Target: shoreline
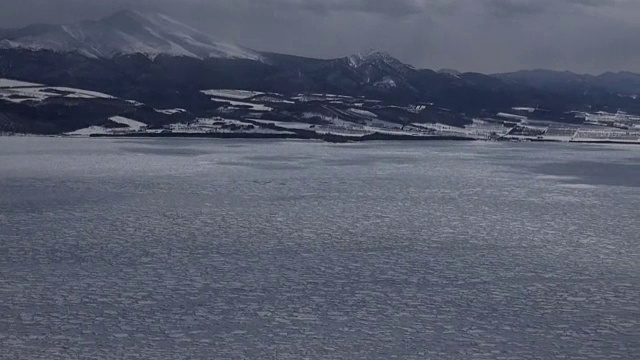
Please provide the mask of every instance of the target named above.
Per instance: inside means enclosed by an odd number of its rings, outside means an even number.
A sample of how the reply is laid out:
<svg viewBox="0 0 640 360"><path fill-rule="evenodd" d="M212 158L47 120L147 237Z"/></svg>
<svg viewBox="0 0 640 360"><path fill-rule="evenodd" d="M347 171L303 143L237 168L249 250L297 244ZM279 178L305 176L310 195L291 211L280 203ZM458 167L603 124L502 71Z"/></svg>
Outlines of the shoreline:
<svg viewBox="0 0 640 360"><path fill-rule="evenodd" d="M586 144L608 144L631 145L640 145L640 141L584 139L578 140L540 139L522 138L500 139L480 139L462 136L442 135L427 136L392 134L374 133L361 136L348 136L332 134L319 134L312 132L306 132L302 133L143 133L117 134L94 134L87 137L90 138L196 138L229 139L283 139L306 140L317 140L332 143L351 143L375 141L463 141L471 142L473 141L500 142L549 143Z"/></svg>
<svg viewBox="0 0 640 360"><path fill-rule="evenodd" d="M94 134L87 137L90 138L201 138L224 139L284 139L307 140L318 140L331 143L348 143L374 141L479 141L476 139L458 136L420 136L408 135L375 133L361 136L347 136L332 134L319 134L310 132L308 133L208 133L141 133L119 134Z"/></svg>
<svg viewBox="0 0 640 360"><path fill-rule="evenodd" d="M376 141L457 141L476 142L541 143L587 144L620 145L640 145L640 141L610 140L589 139L573 140L528 138L490 139L481 139L461 136L443 135L428 136L374 133L360 136L349 136L333 134L320 134L306 131L302 133L188 133L132 133L110 134L93 134L85 136L78 136L62 134L11 134L3 133L0 137L32 137L55 138L74 138L78 139L101 138L173 138L196 139L267 139L279 140L313 140L331 143L354 143Z"/></svg>

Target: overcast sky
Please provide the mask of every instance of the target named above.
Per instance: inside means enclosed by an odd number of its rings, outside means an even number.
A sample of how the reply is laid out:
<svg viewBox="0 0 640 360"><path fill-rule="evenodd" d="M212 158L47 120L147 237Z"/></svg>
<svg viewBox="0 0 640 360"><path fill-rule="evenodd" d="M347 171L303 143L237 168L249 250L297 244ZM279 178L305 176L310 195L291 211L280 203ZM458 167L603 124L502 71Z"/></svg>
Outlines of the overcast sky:
<svg viewBox="0 0 640 360"><path fill-rule="evenodd" d="M162 12L219 38L258 50L279 52L323 58L338 57L371 49L386 51L413 66L437 69L452 68L465 71L500 72L523 69L544 68L594 73L623 70L640 72L640 0L1 0L0 27L18 27L33 23L64 23L97 18L122 9L131 9Z"/></svg>

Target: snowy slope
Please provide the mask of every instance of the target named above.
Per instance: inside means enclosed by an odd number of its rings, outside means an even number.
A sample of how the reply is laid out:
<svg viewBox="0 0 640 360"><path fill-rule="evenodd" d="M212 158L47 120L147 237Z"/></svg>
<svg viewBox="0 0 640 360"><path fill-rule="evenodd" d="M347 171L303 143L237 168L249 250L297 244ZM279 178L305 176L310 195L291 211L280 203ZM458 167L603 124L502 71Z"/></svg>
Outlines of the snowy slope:
<svg viewBox="0 0 640 360"><path fill-rule="evenodd" d="M75 52L93 58L108 58L118 55L140 53L154 59L157 55L184 56L198 58L235 58L262 61L261 55L255 51L218 41L208 35L161 14L147 14L131 11L123 11L97 21L86 21L69 25L54 25L32 26L23 29L6 31L0 41L0 48L24 48L34 50L44 49L60 52Z"/></svg>
<svg viewBox="0 0 640 360"><path fill-rule="evenodd" d="M89 99L115 99L113 96L98 92L86 90L64 87L48 87L38 84L31 83L9 79L0 78L0 100L14 103L33 102L40 102L50 98L62 98Z"/></svg>
<svg viewBox="0 0 640 360"><path fill-rule="evenodd" d="M148 125L147 124L131 119L125 117L119 116L115 116L108 119L111 120L111 121L125 126L130 128L134 130L139 130L146 127Z"/></svg>
<svg viewBox="0 0 640 360"><path fill-rule="evenodd" d="M413 70L413 67L403 63L386 52L374 51L366 53L359 53L347 57L349 64L352 68L359 68L367 66L374 66L390 68L400 72L406 71L408 68Z"/></svg>
<svg viewBox="0 0 640 360"><path fill-rule="evenodd" d="M416 76L417 70L411 66L403 63L385 52L370 52L368 53L361 53L349 56L340 60L344 62L364 83L373 85L378 88L390 90L397 88L409 88L413 90L410 79Z"/></svg>
<svg viewBox="0 0 640 360"><path fill-rule="evenodd" d="M36 87L41 86L43 85L38 84L20 81L9 79L0 78L0 88L11 88L32 87Z"/></svg>
<svg viewBox="0 0 640 360"><path fill-rule="evenodd" d="M225 98L244 100L249 99L256 96L265 94L262 92L251 91L243 90L221 89L216 89L212 90L204 90L201 92L207 95L222 97Z"/></svg>

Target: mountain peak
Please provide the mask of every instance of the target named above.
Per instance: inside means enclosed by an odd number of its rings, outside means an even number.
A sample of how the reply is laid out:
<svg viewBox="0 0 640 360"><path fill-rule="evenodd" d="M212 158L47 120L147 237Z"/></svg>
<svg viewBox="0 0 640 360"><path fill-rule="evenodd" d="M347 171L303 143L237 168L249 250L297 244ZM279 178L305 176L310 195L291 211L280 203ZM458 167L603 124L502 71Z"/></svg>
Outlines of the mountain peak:
<svg viewBox="0 0 640 360"><path fill-rule="evenodd" d="M355 54L347 57L346 59L350 67L354 69L365 69L366 72L374 68L384 72L389 72L399 74L404 74L416 70L413 67L402 62L386 52L380 51L367 51L369 52Z"/></svg>
<svg viewBox="0 0 640 360"><path fill-rule="evenodd" d="M438 70L437 72L441 74L445 74L453 76L458 76L462 74L461 72L455 69L445 68Z"/></svg>
<svg viewBox="0 0 640 360"><path fill-rule="evenodd" d="M14 36L9 39L0 39L0 48L21 48L33 50L49 50L59 52L73 52L95 58L108 58L125 54L143 54L151 58L161 55L194 57L202 59L207 58L235 58L262 61L263 57L258 52L238 46L222 42L187 25L161 14L140 12L133 10L124 10L95 21L86 21L68 25L52 26L43 31L22 31L19 36Z"/></svg>
<svg viewBox="0 0 640 360"><path fill-rule="evenodd" d="M361 66L365 64L376 62L393 63L400 63L400 61L396 59L388 53L383 51L369 50L370 51L355 54L347 57L351 66L356 68Z"/></svg>

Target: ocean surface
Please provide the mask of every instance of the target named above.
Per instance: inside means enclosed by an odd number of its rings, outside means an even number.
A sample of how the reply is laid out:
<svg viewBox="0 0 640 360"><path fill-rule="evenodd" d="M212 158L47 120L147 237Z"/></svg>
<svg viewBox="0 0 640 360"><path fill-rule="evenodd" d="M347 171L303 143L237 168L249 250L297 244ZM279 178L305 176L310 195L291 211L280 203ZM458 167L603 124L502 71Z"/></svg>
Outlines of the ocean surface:
<svg viewBox="0 0 640 360"><path fill-rule="evenodd" d="M337 145L316 142L171 139L138 140L0 137L0 359L352 359L640 359L640 147L607 145L426 142L389 142Z"/></svg>

